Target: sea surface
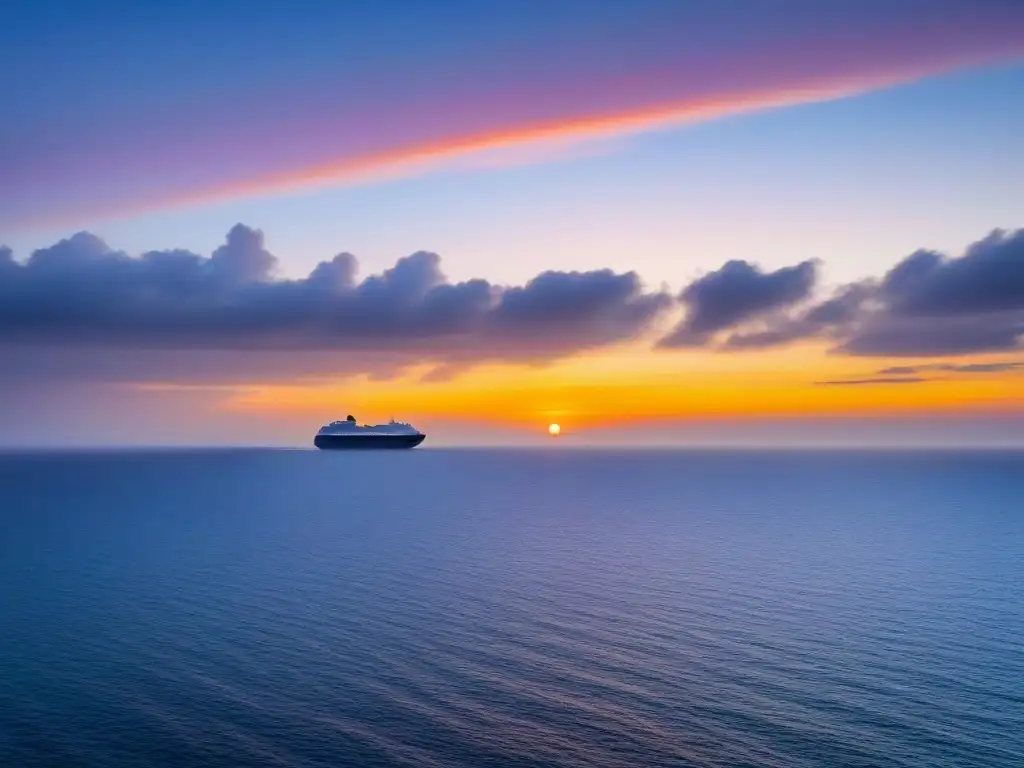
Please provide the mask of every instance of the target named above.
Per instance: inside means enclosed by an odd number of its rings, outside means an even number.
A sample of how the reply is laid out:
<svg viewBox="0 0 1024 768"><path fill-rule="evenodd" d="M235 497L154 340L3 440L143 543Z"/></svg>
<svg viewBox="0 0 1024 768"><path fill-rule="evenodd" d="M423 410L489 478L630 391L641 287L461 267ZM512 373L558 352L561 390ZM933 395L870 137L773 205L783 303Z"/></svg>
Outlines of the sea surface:
<svg viewBox="0 0 1024 768"><path fill-rule="evenodd" d="M389 453L239 450L9 454L0 456L0 766L13 768L447 766L672 766L984 768L1024 766L1024 453L423 450Z"/></svg>

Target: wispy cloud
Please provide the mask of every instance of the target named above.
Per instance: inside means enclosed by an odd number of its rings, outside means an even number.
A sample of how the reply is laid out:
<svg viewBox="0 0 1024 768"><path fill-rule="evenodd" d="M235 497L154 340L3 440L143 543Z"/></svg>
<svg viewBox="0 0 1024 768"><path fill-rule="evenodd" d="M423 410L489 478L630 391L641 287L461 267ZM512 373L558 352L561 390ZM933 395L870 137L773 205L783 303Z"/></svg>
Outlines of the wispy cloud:
<svg viewBox="0 0 1024 768"><path fill-rule="evenodd" d="M975 374L991 374L1018 371L1024 371L1024 361L1003 361L987 363L961 364L943 363L915 366L895 366L883 369L877 372L881 375L910 375L925 372L942 372Z"/></svg>
<svg viewBox="0 0 1024 768"><path fill-rule="evenodd" d="M299 76L290 91L276 94L248 85L212 104L197 99L191 111L186 98L174 113L140 113L121 122L105 118L102 130L78 131L74 120L21 136L9 152L0 151L0 225L14 229L46 222L78 223L95 217L389 179L460 165L495 162L495 152L521 158L534 145L566 147L578 142L664 128L757 110L844 97L971 65L1015 59L1024 55L1024 6L1000 2L930 5L895 2L863 10L814 11L785 35L748 35L742 22L715 28L719 45L700 45L701 8L672 15L679 35L644 27L642 14L634 28L608 31L612 39L636 52L609 70L607 36L573 44L574 56L538 45L529 68L499 58L464 62L464 71L479 71L479 77L454 77L414 58L423 71L407 72L385 88L375 79L348 78L341 86Z"/></svg>
<svg viewBox="0 0 1024 768"><path fill-rule="evenodd" d="M930 381L930 379L922 377L872 377L874 378L830 380L818 381L814 385L821 386L845 386L868 385L886 385L915 384Z"/></svg>
<svg viewBox="0 0 1024 768"><path fill-rule="evenodd" d="M932 373L967 374L999 374L1019 371L1024 372L1024 361L1000 361L996 362L960 364L954 363L938 363L910 366L892 366L884 368L867 377L861 378L815 381L816 386L877 385L915 384L939 380L941 378L925 375Z"/></svg>

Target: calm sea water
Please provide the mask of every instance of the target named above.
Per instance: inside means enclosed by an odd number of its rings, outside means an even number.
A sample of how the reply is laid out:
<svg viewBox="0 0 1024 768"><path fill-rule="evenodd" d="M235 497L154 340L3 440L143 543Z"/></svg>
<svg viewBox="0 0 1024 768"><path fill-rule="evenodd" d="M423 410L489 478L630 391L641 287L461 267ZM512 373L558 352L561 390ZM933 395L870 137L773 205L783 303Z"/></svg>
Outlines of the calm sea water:
<svg viewBox="0 0 1024 768"><path fill-rule="evenodd" d="M757 453L418 450L386 455L279 451L152 452L0 456L0 765L13 767L282 766L913 766L1024 766L1024 453Z"/></svg>

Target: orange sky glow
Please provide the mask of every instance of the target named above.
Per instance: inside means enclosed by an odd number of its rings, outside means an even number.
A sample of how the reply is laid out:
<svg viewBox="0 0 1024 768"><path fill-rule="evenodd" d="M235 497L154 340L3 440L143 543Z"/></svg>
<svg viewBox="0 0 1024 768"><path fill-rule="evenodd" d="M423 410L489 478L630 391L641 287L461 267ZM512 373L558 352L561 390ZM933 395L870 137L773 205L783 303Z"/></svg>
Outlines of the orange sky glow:
<svg viewBox="0 0 1024 768"><path fill-rule="evenodd" d="M422 382L423 367L391 380L375 381L363 376L339 381L283 385L254 383L225 389L218 403L222 410L317 420L335 418L343 411L357 413L362 420L372 421L395 416L399 418L465 420L515 429L543 428L557 420L567 432L672 419L845 416L935 412L966 414L974 412L1024 411L1024 371L999 374L925 374L935 378L919 383L889 384L823 385L815 382L871 378L886 365L908 362L828 357L811 345L782 352L736 355L705 353L655 355L628 349L582 357L545 367L485 366L468 371L450 381ZM395 402L403 403L401 415L389 412Z"/></svg>

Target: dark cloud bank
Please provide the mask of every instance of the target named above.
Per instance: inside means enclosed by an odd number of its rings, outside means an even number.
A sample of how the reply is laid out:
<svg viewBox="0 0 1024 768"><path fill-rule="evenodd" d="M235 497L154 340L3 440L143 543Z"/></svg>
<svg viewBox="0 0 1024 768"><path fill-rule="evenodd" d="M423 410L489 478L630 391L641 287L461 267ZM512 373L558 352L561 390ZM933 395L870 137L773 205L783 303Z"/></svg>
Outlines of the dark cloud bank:
<svg viewBox="0 0 1024 768"><path fill-rule="evenodd" d="M965 364L941 363L907 366L893 366L882 369L865 378L820 381L815 383L822 386L853 385L901 384L928 382L944 378L943 374L982 375L1016 372L1024 373L1024 361L997 361L999 362Z"/></svg>
<svg viewBox="0 0 1024 768"><path fill-rule="evenodd" d="M768 348L809 339L826 340L835 353L858 356L932 357L1019 350L1024 332L1024 231L994 231L955 258L924 249L907 257L881 278L843 286L826 299L817 298L820 262L806 261L770 272L738 259L693 281L676 296L645 290L635 272L545 272L520 287L500 287L481 279L451 284L443 276L438 255L419 251L382 273L357 281L357 260L346 252L318 265L305 279L277 279L277 260L265 248L262 232L238 224L209 258L186 251L153 251L132 258L85 232L34 253L24 262L15 261L9 249L0 249L0 348L8 375L46 364L53 375L61 368L52 349L66 349L66 360L100 360L114 351L135 378L146 355L186 352L207 370L238 355L272 351L302 354L342 353L342 360L375 355L391 366L432 361L443 372L484 360L540 362L641 336L675 305L685 309L683 320L657 343L660 348L706 347L723 351ZM886 369L871 380L912 383L925 371L972 372L972 365L935 364ZM1011 361L994 370L1009 370L1019 364Z"/></svg>
<svg viewBox="0 0 1024 768"><path fill-rule="evenodd" d="M498 287L482 279L450 284L443 276L438 255L422 251L402 259L381 274L356 281L357 260L346 252L318 265L305 279L275 279L277 261L265 248L262 232L238 224L228 234L226 242L208 258L185 251L152 251L135 258L113 250L95 236L84 232L35 253L23 264L14 261L9 251L0 252L0 336L7 344L38 348L41 344L105 350L211 351L351 352L393 365L427 360L456 365L492 359L538 362L636 337L675 302L667 293L645 292L636 273L617 274L609 270L542 273L521 287Z"/></svg>
<svg viewBox="0 0 1024 768"><path fill-rule="evenodd" d="M997 229L955 258L924 249L906 257L881 278L843 286L825 301L812 302L817 276L817 261L766 273L745 262L732 262L687 286L678 298L688 309L687 316L674 332L661 341L661 346L709 345L719 349L769 348L811 338L830 340L834 352L857 356L898 357L927 357L963 355L1020 349L1024 328L1024 229L1009 233Z"/></svg>

